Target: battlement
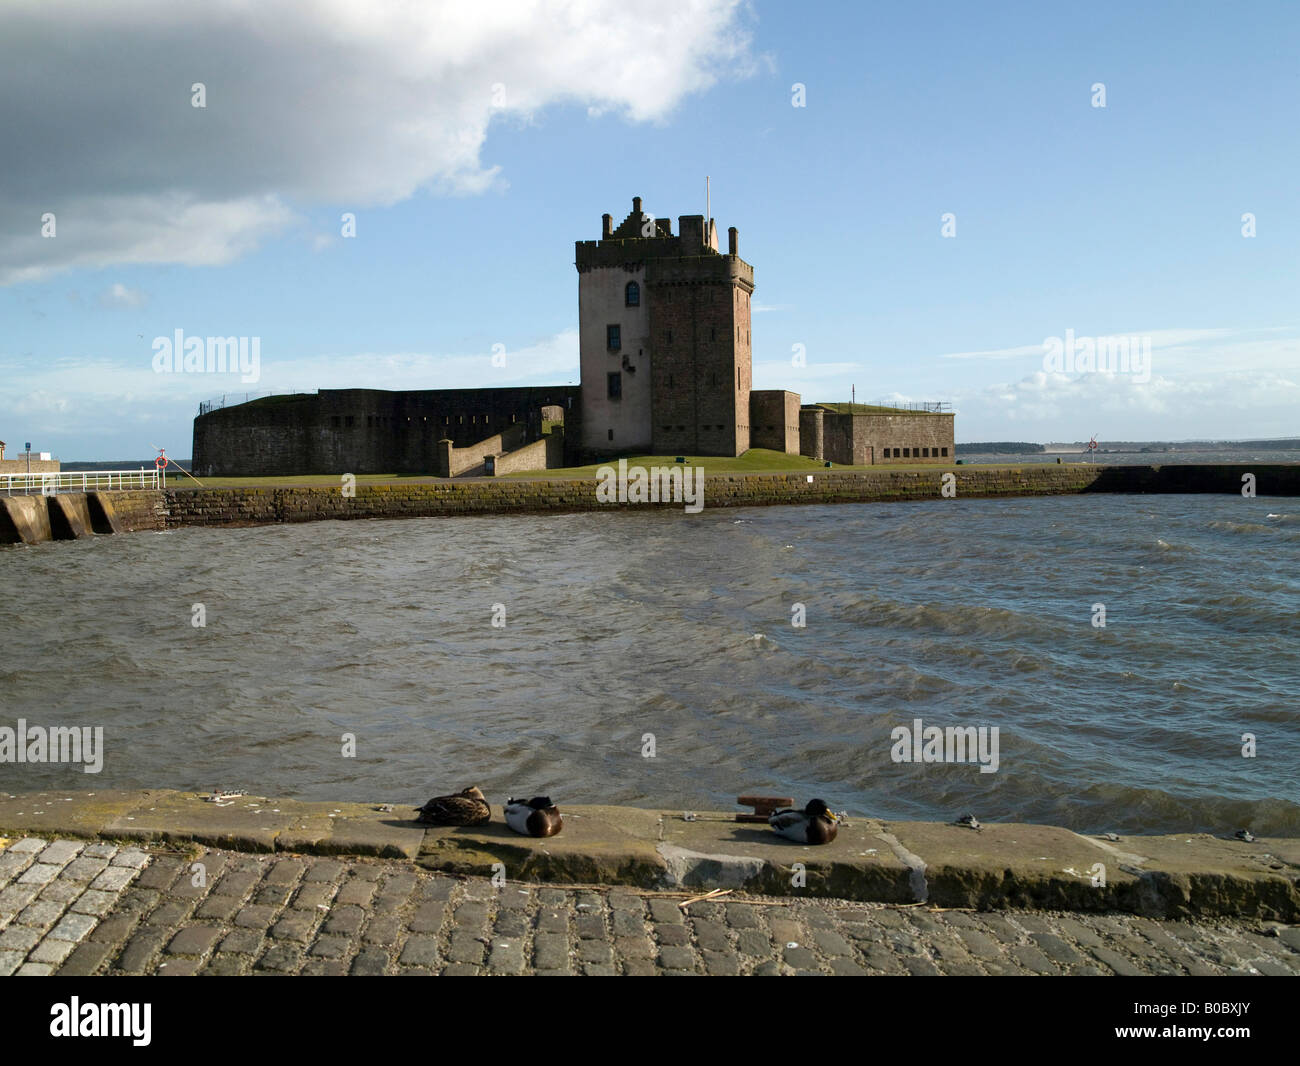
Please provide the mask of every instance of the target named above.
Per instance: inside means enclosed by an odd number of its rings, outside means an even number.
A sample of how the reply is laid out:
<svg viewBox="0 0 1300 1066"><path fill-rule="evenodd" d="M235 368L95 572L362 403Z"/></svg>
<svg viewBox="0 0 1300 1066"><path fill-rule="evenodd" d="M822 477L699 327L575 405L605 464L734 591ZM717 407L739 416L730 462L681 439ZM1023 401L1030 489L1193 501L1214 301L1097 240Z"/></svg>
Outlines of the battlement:
<svg viewBox="0 0 1300 1066"><path fill-rule="evenodd" d="M634 197L632 210L616 228L609 213L602 216L601 239L575 242L575 267L581 272L597 268L628 266L661 259L698 259L715 256L719 261L738 260L738 236L735 227L729 230L728 253L719 253L716 224L713 219L705 220L703 215L679 216L678 235L673 236L671 219L657 218L643 211L641 197ZM752 267L744 263L749 282L752 288ZM646 236L647 227L653 235Z"/></svg>

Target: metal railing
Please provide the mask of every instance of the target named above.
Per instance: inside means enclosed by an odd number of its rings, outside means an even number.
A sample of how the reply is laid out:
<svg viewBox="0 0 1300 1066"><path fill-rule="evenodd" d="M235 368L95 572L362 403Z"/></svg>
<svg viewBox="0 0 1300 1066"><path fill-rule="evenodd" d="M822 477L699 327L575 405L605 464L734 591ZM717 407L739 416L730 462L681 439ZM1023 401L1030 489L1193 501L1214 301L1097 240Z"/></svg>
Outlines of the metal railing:
<svg viewBox="0 0 1300 1066"><path fill-rule="evenodd" d="M44 472L0 474L0 487L7 495L35 493L45 495L53 495L59 492L78 492L135 489L157 489L165 487L165 473L159 469L142 467L136 470Z"/></svg>
<svg viewBox="0 0 1300 1066"><path fill-rule="evenodd" d="M254 400L277 395L313 395L309 393L304 393L294 389L283 389L266 391L237 393L228 393L199 403L199 416L230 406L237 406Z"/></svg>
<svg viewBox="0 0 1300 1066"><path fill-rule="evenodd" d="M934 413L947 413L952 411L952 403L947 401L895 401L882 399L875 401L874 406L889 407L901 410L910 410Z"/></svg>

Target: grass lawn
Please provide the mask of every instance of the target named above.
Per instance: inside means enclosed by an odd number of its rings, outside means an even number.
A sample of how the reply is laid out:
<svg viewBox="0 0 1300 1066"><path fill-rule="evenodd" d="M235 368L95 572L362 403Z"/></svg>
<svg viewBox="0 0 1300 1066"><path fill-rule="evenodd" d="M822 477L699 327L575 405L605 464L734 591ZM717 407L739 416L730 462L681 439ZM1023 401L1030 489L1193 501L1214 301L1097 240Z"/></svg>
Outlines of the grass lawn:
<svg viewBox="0 0 1300 1066"><path fill-rule="evenodd" d="M823 462L799 455L790 455L769 449L752 449L737 457L684 455L686 466L704 467L705 474L722 473L800 472L825 469ZM599 467L609 465L617 469L618 457L586 466L521 472L502 476L512 478L534 478L552 476L571 478L594 478ZM675 466L675 455L640 455L624 457L629 467ZM871 469L867 467L836 466L835 469L850 470Z"/></svg>
<svg viewBox="0 0 1300 1066"><path fill-rule="evenodd" d="M818 406L839 414L868 414L903 415L952 414L952 412L936 412L921 410L915 410L868 404L841 402L818 403Z"/></svg>

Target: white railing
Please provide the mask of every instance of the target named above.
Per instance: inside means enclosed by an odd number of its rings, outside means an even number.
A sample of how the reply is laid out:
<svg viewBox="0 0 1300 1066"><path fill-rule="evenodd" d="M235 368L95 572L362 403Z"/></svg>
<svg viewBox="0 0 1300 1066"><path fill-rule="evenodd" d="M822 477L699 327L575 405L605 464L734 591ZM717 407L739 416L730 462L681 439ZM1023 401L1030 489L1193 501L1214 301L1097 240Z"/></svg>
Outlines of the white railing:
<svg viewBox="0 0 1300 1066"><path fill-rule="evenodd" d="M101 470L0 474L0 490L8 495L33 493L51 495L61 492L78 492L135 489L157 489L165 487L165 473L157 468L142 467L136 470L105 471Z"/></svg>

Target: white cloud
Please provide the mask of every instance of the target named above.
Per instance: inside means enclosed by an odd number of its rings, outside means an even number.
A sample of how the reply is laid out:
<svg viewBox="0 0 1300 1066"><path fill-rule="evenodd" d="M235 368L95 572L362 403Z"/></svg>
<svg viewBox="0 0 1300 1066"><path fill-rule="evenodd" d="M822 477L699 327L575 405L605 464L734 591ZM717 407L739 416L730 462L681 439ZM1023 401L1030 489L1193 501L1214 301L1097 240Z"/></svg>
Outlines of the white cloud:
<svg viewBox="0 0 1300 1066"><path fill-rule="evenodd" d="M504 365L494 365L492 344L477 352L442 354L426 352L325 354L307 358L283 358L272 348L262 347L259 382L243 384L238 373L216 374L156 373L153 369L152 337L139 341L139 358L129 364L105 359L61 359L45 365L0 358L0 378L6 382L5 397L0 399L0 425L8 415L19 414L48 432L68 435L70 418L75 417L78 432L93 433L99 419L105 426L122 422L122 412L129 409L132 421L149 417L152 409L159 417L174 418L177 410L220 395L342 388L369 388L399 390L486 387L525 384L561 384L578 381L578 330L570 329L521 347L503 346Z"/></svg>
<svg viewBox="0 0 1300 1066"><path fill-rule="evenodd" d="M498 169L480 158L492 120L529 121L545 108L566 103L635 122L662 121L687 96L752 68L749 38L739 20L741 0L664 0L648 16L619 0L496 0L491 4L411 3L400 0L220 0L179 6L172 0L10 0L3 10L0 63L0 142L23 147L6 155L0 212L0 284L39 279L66 267L140 263L224 264L301 219L299 208L321 202L353 207L393 204L422 189L451 194L477 194L499 181ZM56 236L42 237L39 219L48 211L56 216ZM207 106L191 107L193 84L203 83Z"/></svg>
<svg viewBox="0 0 1300 1066"><path fill-rule="evenodd" d="M148 295L143 290L135 289L121 283L115 283L99 295L101 306L117 309L137 309L146 306L148 302Z"/></svg>

